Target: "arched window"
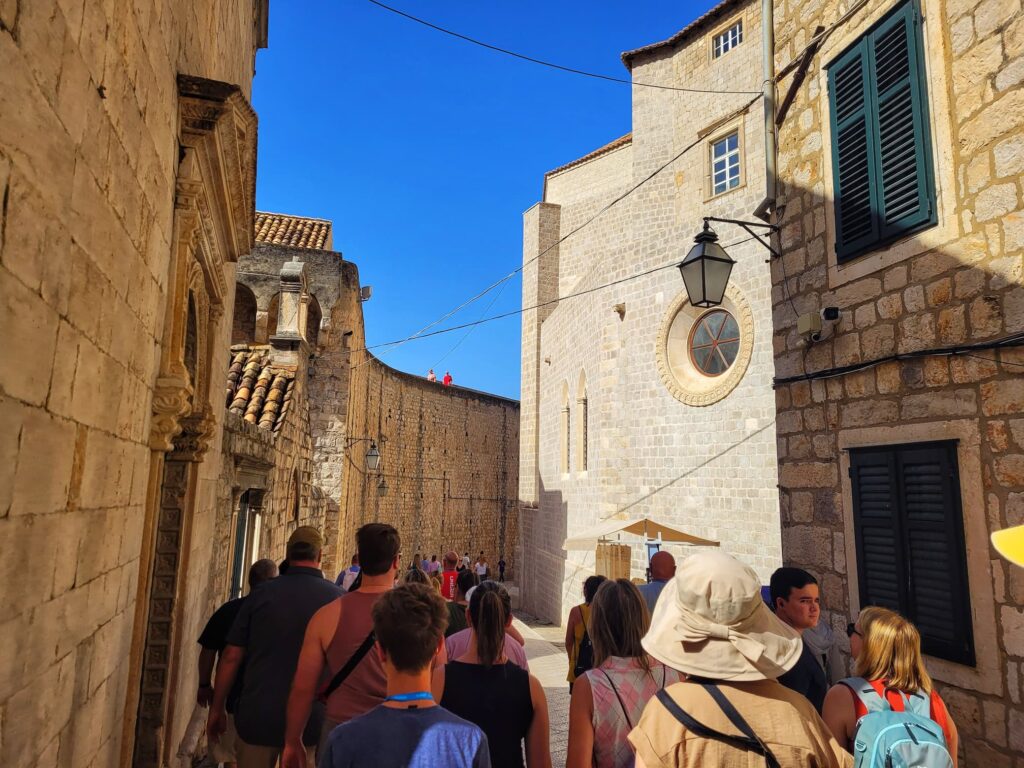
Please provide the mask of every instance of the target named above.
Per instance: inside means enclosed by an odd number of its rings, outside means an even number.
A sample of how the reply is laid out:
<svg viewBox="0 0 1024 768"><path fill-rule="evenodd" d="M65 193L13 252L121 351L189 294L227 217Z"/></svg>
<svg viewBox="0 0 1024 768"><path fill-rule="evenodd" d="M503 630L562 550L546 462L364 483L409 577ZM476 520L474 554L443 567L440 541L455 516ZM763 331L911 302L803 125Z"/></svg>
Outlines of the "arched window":
<svg viewBox="0 0 1024 768"><path fill-rule="evenodd" d="M311 350L315 351L317 344L323 314L319 303L315 296L311 294L309 301L307 313L306 338Z"/></svg>
<svg viewBox="0 0 1024 768"><path fill-rule="evenodd" d="M236 287L236 293L234 307L232 333L232 344L251 344L255 341L257 307L254 293L245 285L238 283Z"/></svg>
<svg viewBox="0 0 1024 768"><path fill-rule="evenodd" d="M267 340L276 335L277 329L280 300L280 293L274 295L268 308L267 325Z"/></svg>
<svg viewBox="0 0 1024 768"><path fill-rule="evenodd" d="M568 473L570 469L571 418L571 412L569 398L569 388L567 383L563 382L562 389L560 436L560 468L562 473Z"/></svg>
<svg viewBox="0 0 1024 768"><path fill-rule="evenodd" d="M582 472L588 470L588 443L589 413L587 387L585 372L581 372L577 390L577 423L576 470Z"/></svg>
<svg viewBox="0 0 1024 768"><path fill-rule="evenodd" d="M190 291L188 299L185 340L184 347L184 365L189 374L193 391L198 392L198 321L194 295Z"/></svg>

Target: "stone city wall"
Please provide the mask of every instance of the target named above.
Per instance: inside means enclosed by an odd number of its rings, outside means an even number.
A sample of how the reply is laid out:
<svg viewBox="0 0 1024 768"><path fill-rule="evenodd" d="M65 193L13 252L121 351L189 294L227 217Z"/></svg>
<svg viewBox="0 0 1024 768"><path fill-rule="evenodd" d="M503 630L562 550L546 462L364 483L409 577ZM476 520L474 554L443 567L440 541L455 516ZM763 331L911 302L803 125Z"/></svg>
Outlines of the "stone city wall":
<svg viewBox="0 0 1024 768"><path fill-rule="evenodd" d="M138 688L133 647L151 455L149 442L153 392L167 303L178 154L178 73L237 84L248 98L256 44L253 2L76 3L35 0L0 3L0 200L0 323L5 339L0 356L0 539L4 544L2 579L7 586L0 601L0 764L7 766L115 766L130 749ZM212 528L221 451L216 433L199 474L191 570L185 579L189 633L197 623L193 609L209 591ZM225 370L228 328L222 321L210 330L224 341L209 368Z"/></svg>
<svg viewBox="0 0 1024 768"><path fill-rule="evenodd" d="M926 349L982 342L1024 331L1024 215L1021 211L1024 129L1024 21L1019 0L921 0L938 216L937 225L838 269L836 265L825 65L859 37L894 4L871 0L831 35L815 57L778 132L782 260L772 263L776 374L781 378ZM1024 753L1024 572L997 557L988 546L989 531L1024 522L1024 352L1010 350L889 362L846 376L780 386L776 393L784 556L787 563L808 568L821 579L825 615L839 635L859 606L846 449L853 446L957 438L976 660L974 667L928 658L928 665L957 724L968 765L1009 766ZM799 56L819 25L829 27L848 9L842 2L776 2L776 66L780 69ZM809 347L795 329L795 316L827 306L839 306L843 316L828 339ZM779 83L780 94L789 91L792 75Z"/></svg>

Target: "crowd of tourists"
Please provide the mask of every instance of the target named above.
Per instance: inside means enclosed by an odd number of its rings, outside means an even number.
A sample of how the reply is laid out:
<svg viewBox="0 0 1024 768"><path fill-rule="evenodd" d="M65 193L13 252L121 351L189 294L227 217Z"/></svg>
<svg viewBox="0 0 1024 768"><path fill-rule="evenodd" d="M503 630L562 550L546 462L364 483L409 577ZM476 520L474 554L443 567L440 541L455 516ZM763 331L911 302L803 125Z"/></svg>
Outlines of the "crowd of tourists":
<svg viewBox="0 0 1024 768"><path fill-rule="evenodd" d="M450 551L441 560L417 556L410 567L402 567L399 534L390 524L370 523L356 533L356 555L334 583L319 570L323 540L316 529L301 526L288 539L286 563L258 560L249 571L250 594L218 608L201 636L199 704L209 707L207 734L212 759L244 768L344 768L406 766L421 768L551 768L549 712L544 688L530 672L522 636L514 627L510 594L492 575L482 552L475 560ZM820 589L812 575L797 568L779 568L765 590L752 568L717 550L688 557L678 566L667 551L652 557L650 584L593 576L583 583L583 602L570 611L565 640L570 698L566 768L797 766L956 766L957 729L924 667L918 630L900 614L882 607L865 607L847 628L855 676L843 678L832 632L821 625Z"/></svg>

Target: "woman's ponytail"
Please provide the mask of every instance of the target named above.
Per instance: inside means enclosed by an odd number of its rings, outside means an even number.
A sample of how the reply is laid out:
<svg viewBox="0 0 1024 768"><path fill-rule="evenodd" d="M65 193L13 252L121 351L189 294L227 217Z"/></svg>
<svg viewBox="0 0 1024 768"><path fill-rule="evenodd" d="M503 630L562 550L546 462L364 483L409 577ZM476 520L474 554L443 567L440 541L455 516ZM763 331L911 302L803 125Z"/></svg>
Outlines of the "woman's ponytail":
<svg viewBox="0 0 1024 768"><path fill-rule="evenodd" d="M470 616L476 636L476 648L480 663L487 669L499 661L504 652L505 632L511 611L511 601L506 589L493 581L486 581L474 589L470 602Z"/></svg>

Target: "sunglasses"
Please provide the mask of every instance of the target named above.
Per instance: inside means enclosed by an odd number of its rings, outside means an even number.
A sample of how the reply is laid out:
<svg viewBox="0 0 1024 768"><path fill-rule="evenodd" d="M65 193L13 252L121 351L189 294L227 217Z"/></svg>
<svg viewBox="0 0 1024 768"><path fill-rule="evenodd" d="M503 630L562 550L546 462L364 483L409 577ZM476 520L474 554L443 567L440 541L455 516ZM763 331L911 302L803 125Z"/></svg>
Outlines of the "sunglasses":
<svg viewBox="0 0 1024 768"><path fill-rule="evenodd" d="M847 626L846 631L847 636L851 637L855 634L859 636L863 637L862 633L857 629L855 623L850 622Z"/></svg>

